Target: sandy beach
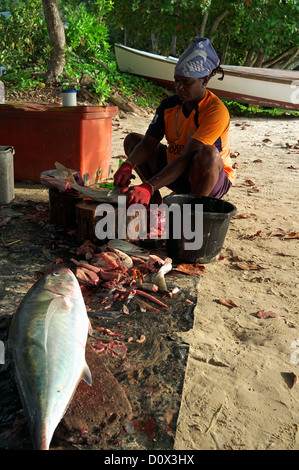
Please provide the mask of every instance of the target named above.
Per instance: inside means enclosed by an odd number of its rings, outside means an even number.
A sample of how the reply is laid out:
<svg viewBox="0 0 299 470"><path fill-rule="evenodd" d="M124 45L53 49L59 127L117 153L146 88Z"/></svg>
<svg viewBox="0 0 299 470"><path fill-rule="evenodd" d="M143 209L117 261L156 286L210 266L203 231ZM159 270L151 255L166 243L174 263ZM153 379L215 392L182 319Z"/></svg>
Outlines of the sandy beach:
<svg viewBox="0 0 299 470"><path fill-rule="evenodd" d="M180 450L299 450L298 424L299 420L299 385L297 381L299 374L299 308L298 304L299 284L298 272L299 262L299 187L298 183L299 165L299 119L290 118L246 118L232 117L230 139L232 158L237 171L235 183L224 199L234 204L239 211L231 221L219 260L205 265L205 273L198 278L198 299L194 314L193 329L181 334L182 340L190 345L174 448ZM112 123L112 145L111 158L113 172L118 168L119 155L123 155L123 141L128 132L135 131L144 133L154 113L139 110L138 113L118 112ZM48 191L37 184L32 187L16 184L16 197L48 202ZM162 195L168 194L170 190L163 190Z"/></svg>
<svg viewBox="0 0 299 470"><path fill-rule="evenodd" d="M299 226L299 187L298 183L299 165L299 121L291 118L236 118L231 119L230 145L234 164L237 169L237 177L233 186L224 199L237 206L238 212L230 224L219 261L206 264L206 272L200 278L198 284L198 301L195 311L194 328L182 335L190 347L175 443L175 450L299 450L298 423L299 419L297 373L299 376L299 308L298 304L299 284L298 272L299 260L298 240ZM123 153L122 143L125 136L130 131L144 132L153 115L145 114L120 113L113 121L112 146L112 168L117 169L118 157Z"/></svg>

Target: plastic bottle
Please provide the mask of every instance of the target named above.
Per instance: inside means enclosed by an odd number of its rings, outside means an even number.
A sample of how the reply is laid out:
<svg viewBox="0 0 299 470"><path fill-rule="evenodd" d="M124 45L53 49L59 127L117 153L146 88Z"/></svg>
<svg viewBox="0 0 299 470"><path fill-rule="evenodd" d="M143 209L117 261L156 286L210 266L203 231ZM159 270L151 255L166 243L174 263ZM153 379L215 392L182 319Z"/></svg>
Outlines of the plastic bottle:
<svg viewBox="0 0 299 470"><path fill-rule="evenodd" d="M6 103L5 102L5 88L4 84L0 79L0 104Z"/></svg>
<svg viewBox="0 0 299 470"><path fill-rule="evenodd" d="M62 90L61 95L62 93L62 105L63 107L68 106L76 106L77 104L77 91L75 90Z"/></svg>

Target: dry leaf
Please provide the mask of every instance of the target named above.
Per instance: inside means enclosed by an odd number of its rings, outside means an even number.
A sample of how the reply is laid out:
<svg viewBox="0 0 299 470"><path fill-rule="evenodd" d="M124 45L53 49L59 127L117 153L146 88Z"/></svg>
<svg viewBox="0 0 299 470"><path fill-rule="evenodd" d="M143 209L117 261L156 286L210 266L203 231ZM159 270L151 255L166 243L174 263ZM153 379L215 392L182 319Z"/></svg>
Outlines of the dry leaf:
<svg viewBox="0 0 299 470"><path fill-rule="evenodd" d="M299 239L299 232L288 232L290 233L286 233L282 238L283 239Z"/></svg>
<svg viewBox="0 0 299 470"><path fill-rule="evenodd" d="M242 183L248 186L255 186L255 183L251 180L246 180Z"/></svg>
<svg viewBox="0 0 299 470"><path fill-rule="evenodd" d="M256 159L252 162L257 163L261 163L264 161L260 159Z"/></svg>
<svg viewBox="0 0 299 470"><path fill-rule="evenodd" d="M217 301L221 304L231 308L235 307L239 307L238 306L234 300L230 299L220 299Z"/></svg>
<svg viewBox="0 0 299 470"><path fill-rule="evenodd" d="M251 235L245 234L243 237L243 239L253 239L257 237L261 237L262 231L260 230L258 230L255 234Z"/></svg>
<svg viewBox="0 0 299 470"><path fill-rule="evenodd" d="M242 165L237 164L239 163L235 163L231 166L235 169L239 169L242 168Z"/></svg>
<svg viewBox="0 0 299 470"><path fill-rule="evenodd" d="M270 311L260 310L257 315L260 318L267 318L269 317L274 318L278 317L282 317L284 316L278 313L274 313L276 312Z"/></svg>
<svg viewBox="0 0 299 470"><path fill-rule="evenodd" d="M299 145L298 143L294 144L292 144L286 143L286 147L292 149L299 149Z"/></svg>
<svg viewBox="0 0 299 470"><path fill-rule="evenodd" d="M233 256L229 259L233 262L242 261L242 258L240 256L236 255L237 256Z"/></svg>
<svg viewBox="0 0 299 470"><path fill-rule="evenodd" d="M285 323L288 327L292 328L296 328L296 326L293 322L286 320L285 319Z"/></svg>
<svg viewBox="0 0 299 470"><path fill-rule="evenodd" d="M245 261L237 263L237 267L242 270L248 270L246 271L253 270L261 270L265 269L265 268L259 265L253 261L249 260L250 261Z"/></svg>
<svg viewBox="0 0 299 470"><path fill-rule="evenodd" d="M255 186L252 187L247 190L247 193L251 194L249 193L259 192L259 188Z"/></svg>
<svg viewBox="0 0 299 470"><path fill-rule="evenodd" d="M248 219L246 218L256 217L256 214L252 213L242 213L232 217L232 219L241 219L245 218Z"/></svg>
<svg viewBox="0 0 299 470"><path fill-rule="evenodd" d="M205 273L205 266L197 263L195 264L180 264L176 267L172 269L186 274L193 275L201 275Z"/></svg>
<svg viewBox="0 0 299 470"><path fill-rule="evenodd" d="M291 377L293 381L292 387L296 385L298 382L299 376L294 373L295 372L290 372Z"/></svg>
<svg viewBox="0 0 299 470"><path fill-rule="evenodd" d="M236 158L241 154L237 151L230 154L231 159L232 158Z"/></svg>
<svg viewBox="0 0 299 470"><path fill-rule="evenodd" d="M286 235L286 233L283 229L279 228L270 233L269 237L270 235L270 237L275 236L282 236Z"/></svg>

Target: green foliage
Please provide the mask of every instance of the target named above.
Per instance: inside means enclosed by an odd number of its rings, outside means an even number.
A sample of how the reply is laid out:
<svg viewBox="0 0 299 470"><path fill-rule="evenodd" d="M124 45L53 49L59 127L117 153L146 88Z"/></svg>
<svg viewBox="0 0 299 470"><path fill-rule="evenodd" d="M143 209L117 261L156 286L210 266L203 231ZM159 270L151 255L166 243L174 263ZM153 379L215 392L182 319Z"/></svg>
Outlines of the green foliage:
<svg viewBox="0 0 299 470"><path fill-rule="evenodd" d="M100 19L103 19L107 14L113 7L113 0L57 0L57 3L60 15L63 22L67 23L69 15L77 9L78 7L83 6L85 7L87 12L92 14L96 16Z"/></svg>
<svg viewBox="0 0 299 470"><path fill-rule="evenodd" d="M73 52L83 59L93 57L105 61L108 57L110 47L108 42L109 38L107 28L104 22L100 21L98 17L88 12L85 6L82 5L77 8L75 12L70 14L68 21L68 25L66 29L66 40L68 47L68 52Z"/></svg>
<svg viewBox="0 0 299 470"><path fill-rule="evenodd" d="M179 56L196 35L203 35L212 39L219 56L226 54L226 64L242 65L247 58L248 52L253 50L253 59L266 63L286 51L290 50L281 64L289 65L287 60L299 46L298 24L299 10L299 0L224 0L168 0L133 0L129 3L125 0L114 0L114 8L109 15L110 36L116 42L125 43L129 46L143 50L159 52L164 55L170 55L172 39L176 37L176 55Z"/></svg>
<svg viewBox="0 0 299 470"><path fill-rule="evenodd" d="M224 22L223 26L230 28L231 44L229 54L230 61L236 65L243 64L247 56L249 50L253 50L258 54L262 54L262 65L267 67L267 63L284 52L293 48L299 48L298 22L299 6L297 0L248 0L245 2L239 0L236 4L235 13L228 18L229 22ZM221 41L223 36L223 31L220 29L215 37L215 41ZM285 63L277 64L278 68Z"/></svg>
<svg viewBox="0 0 299 470"><path fill-rule="evenodd" d="M89 12L85 5L81 5L68 17L68 26L66 29L66 39L67 47L66 56L67 62L65 68L64 75L69 76L79 80L83 73L94 79L93 90L99 96L100 102L108 98L110 90L108 83L108 77L105 72L107 68L114 72L117 66L111 57L108 33L105 23L97 16ZM103 15L103 8L101 12Z"/></svg>
<svg viewBox="0 0 299 470"><path fill-rule="evenodd" d="M299 117L299 112L282 109L274 108L270 108L256 107L239 103L234 101L222 100L228 109L231 117L239 116L250 117L256 116L257 117L269 117L267 118L274 117Z"/></svg>
<svg viewBox="0 0 299 470"><path fill-rule="evenodd" d="M117 67L112 46L117 36L120 40L124 35L142 45L141 49L151 49L152 45L150 38L151 34L160 41L156 43L164 47L163 52L168 54L169 42L172 35L176 35L178 40L178 50L183 49L198 33L204 13L208 14L208 31L224 7L230 12L214 33L214 43L217 50L221 50L229 32L232 45L228 56L238 65L243 62L249 46L263 44L266 54L279 53L278 47L287 47L288 38L292 38L291 46L297 45L298 38L294 36L296 29L295 1L269 0L200 0L133 0L129 2L125 0L57 0L58 6L66 26L66 56L67 62L63 74L59 79L61 86L78 83L83 73L93 79L92 91L101 105L115 91L143 106L155 108L163 97L164 90L144 79L120 72ZM28 89L44 86L43 80L48 64L50 52L49 39L42 8L42 1L0 0L0 11L11 10L12 16L8 19L0 15L0 62L8 67L8 74L2 78L7 86L19 89ZM231 102L226 103L232 115L277 115L284 111L258 109ZM267 25L267 31L263 32L262 21Z"/></svg>
<svg viewBox="0 0 299 470"><path fill-rule="evenodd" d="M6 11L10 11L10 12L15 9L19 9L25 2L21 0L0 0L0 10L1 12Z"/></svg>
<svg viewBox="0 0 299 470"><path fill-rule="evenodd" d="M106 101L115 89L121 89L124 96L132 99L138 103L147 106L158 104L159 99L162 94L161 89L155 88L153 84L141 78L128 75L118 72L113 50L110 49L108 30L104 22L103 17L99 17L88 11L87 6L81 5L74 13L70 14L66 31L67 53L67 62L64 73L64 77L71 77L74 79L79 80L83 73L86 74L93 79L92 90L98 97L100 102ZM108 12L111 5L110 0L106 0L100 10L101 15ZM99 0L93 3L99 8ZM159 98L155 96L159 94Z"/></svg>
<svg viewBox="0 0 299 470"><path fill-rule="evenodd" d="M30 0L32 1L20 5L19 9L12 9L10 17L6 18L0 14L0 62L8 68L8 71L16 71L20 68L37 67L45 67L49 59L50 48L49 43L49 39L45 22L41 13L42 3L38 0Z"/></svg>

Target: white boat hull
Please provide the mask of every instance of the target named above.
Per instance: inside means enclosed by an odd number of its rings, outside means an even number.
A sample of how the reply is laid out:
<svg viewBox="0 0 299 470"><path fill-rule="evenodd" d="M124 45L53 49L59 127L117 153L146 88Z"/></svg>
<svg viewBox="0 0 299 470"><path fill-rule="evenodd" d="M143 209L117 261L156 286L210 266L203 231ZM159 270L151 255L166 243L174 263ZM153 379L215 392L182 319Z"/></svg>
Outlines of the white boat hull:
<svg viewBox="0 0 299 470"><path fill-rule="evenodd" d="M219 76L217 73L209 82L208 88L218 96L225 99L269 107L273 107L286 109L299 110L299 72L287 70L258 68L222 65L225 74L223 80L218 80ZM174 71L175 65L178 59L149 53L141 51L118 44L115 44L115 48L116 58L118 66L121 71L144 77L152 80L161 85L172 89L174 85Z"/></svg>

